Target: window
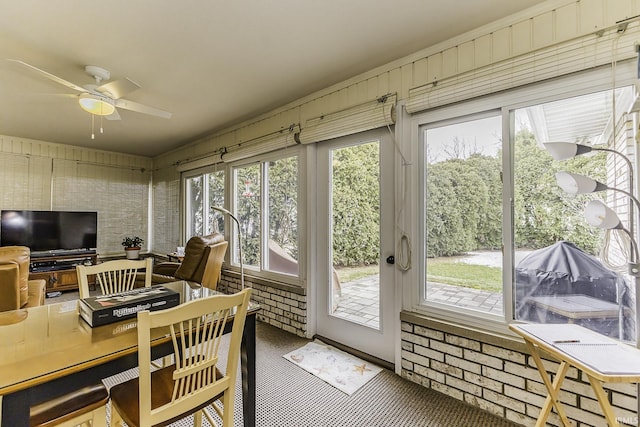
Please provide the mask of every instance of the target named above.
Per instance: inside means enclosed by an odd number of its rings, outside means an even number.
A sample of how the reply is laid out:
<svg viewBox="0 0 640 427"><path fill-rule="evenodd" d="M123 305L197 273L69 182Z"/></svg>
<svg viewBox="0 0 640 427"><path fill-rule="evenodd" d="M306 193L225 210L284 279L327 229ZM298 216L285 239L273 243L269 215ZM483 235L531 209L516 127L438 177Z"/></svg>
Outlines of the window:
<svg viewBox="0 0 640 427"><path fill-rule="evenodd" d="M632 85L610 90L611 76L607 70L598 70L436 109L411 118L412 137L420 151L419 196L422 201L415 224L421 239L418 288L404 281L413 293L413 310L464 323L473 318L476 326L504 332L504 325L514 319L533 322L575 322L609 336L635 340L635 288L627 270L634 251L625 228L635 237L638 233L638 214L628 194L637 192L628 163L636 164L636 135L638 112L630 111L637 93ZM564 142L588 153L563 160L553 159L545 142ZM594 193L582 194L565 183L576 174L601 182ZM619 220L618 230L601 229L602 216L591 209L601 202L612 210ZM617 83L633 82L633 76L622 77L620 72ZM571 270L576 263L581 263L577 270Z"/></svg>
<svg viewBox="0 0 640 427"><path fill-rule="evenodd" d="M268 256L264 263L267 270L296 275L299 273L298 260L298 187L297 183L298 169L298 160L296 156L269 162L264 164L267 181L267 203L266 210L268 217Z"/></svg>
<svg viewBox="0 0 640 427"><path fill-rule="evenodd" d="M224 223L222 218L211 210L211 206L224 206L224 179L225 175L223 170L199 173L185 178L186 210L185 220L186 225L185 234L186 240L193 236L200 235L207 235L217 231L224 232Z"/></svg>
<svg viewBox="0 0 640 427"><path fill-rule="evenodd" d="M299 252L298 213L299 175L298 156L287 157L235 167L233 171L234 199L234 211L240 224L242 243L242 262L245 267L295 276L299 276ZM237 265L240 263L240 251L233 249L232 262ZM236 233L234 229L234 248L238 247Z"/></svg>
<svg viewBox="0 0 640 427"><path fill-rule="evenodd" d="M619 231L605 231L587 222L585 206L593 200L600 200L614 210L626 228L634 228L629 222L629 198L617 192L610 191L582 194L571 194L561 188L558 174L571 173L594 179L608 186L630 192L630 171L623 157L633 158L633 134L622 130L632 129L632 118L625 113L633 100L631 87L616 90L608 90L531 106L515 110L514 165L514 273L515 319L543 323L573 322L612 337L634 338L633 292L627 271L629 241L625 242ZM597 149L591 153L556 161L543 144L557 141L574 142ZM622 155L599 149L617 150ZM619 103L617 110L613 108L613 102Z"/></svg>
<svg viewBox="0 0 640 427"><path fill-rule="evenodd" d="M494 114L489 117L478 118L445 125L436 124L423 127L424 171L424 205L425 219L424 226L426 263L424 287L424 298L430 302L481 311L502 316L502 192L501 171L502 165L501 116Z"/></svg>

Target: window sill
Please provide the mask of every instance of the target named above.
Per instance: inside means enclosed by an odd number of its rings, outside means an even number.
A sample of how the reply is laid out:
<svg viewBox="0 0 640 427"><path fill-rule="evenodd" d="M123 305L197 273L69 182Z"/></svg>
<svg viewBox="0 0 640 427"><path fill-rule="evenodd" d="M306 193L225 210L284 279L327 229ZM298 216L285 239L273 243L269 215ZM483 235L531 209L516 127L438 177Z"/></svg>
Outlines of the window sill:
<svg viewBox="0 0 640 427"><path fill-rule="evenodd" d="M291 282L277 279L278 278L258 276L252 271L249 272L245 269L244 273L245 281L249 281L261 285L266 286L300 295L306 295L307 291L302 282L301 282L296 278L292 278ZM222 269L222 275L240 279L241 275L239 270L231 269Z"/></svg>

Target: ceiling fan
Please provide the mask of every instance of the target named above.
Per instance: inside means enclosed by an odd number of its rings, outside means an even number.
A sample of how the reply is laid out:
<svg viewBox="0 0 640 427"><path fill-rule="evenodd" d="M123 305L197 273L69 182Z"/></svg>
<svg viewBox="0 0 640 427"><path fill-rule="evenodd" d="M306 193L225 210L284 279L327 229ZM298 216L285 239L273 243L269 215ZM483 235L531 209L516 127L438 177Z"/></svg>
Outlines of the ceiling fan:
<svg viewBox="0 0 640 427"><path fill-rule="evenodd" d="M111 76L109 70L89 64L85 68L85 72L95 79L95 84L80 86L20 60L14 59L8 59L40 74L57 83L79 92L77 96L80 107L91 114L101 116L109 120L121 120L117 108L168 119L172 117L172 113L125 99L123 96L141 87L129 78L108 81Z"/></svg>

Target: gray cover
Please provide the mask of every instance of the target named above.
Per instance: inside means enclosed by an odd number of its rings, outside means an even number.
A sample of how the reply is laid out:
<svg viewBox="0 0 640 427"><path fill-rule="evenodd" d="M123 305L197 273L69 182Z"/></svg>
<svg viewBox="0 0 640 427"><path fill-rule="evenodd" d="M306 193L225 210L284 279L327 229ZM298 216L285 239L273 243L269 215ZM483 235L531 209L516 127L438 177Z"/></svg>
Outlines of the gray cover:
<svg viewBox="0 0 640 427"><path fill-rule="evenodd" d="M622 334L625 339L630 339L634 336L633 302L625 278L609 269L596 258L586 253L570 242L560 241L550 246L531 252L516 266L516 280L515 293L516 297L515 318L540 323L561 323L574 322L611 337L619 337L621 333L620 326L622 324ZM560 299L568 298L587 300L594 304L594 313L583 314L579 319L571 319L556 312L540 306L536 301L557 299L558 306L562 305ZM602 307L611 308L615 303L614 312L617 308L618 315L602 317L595 313Z"/></svg>

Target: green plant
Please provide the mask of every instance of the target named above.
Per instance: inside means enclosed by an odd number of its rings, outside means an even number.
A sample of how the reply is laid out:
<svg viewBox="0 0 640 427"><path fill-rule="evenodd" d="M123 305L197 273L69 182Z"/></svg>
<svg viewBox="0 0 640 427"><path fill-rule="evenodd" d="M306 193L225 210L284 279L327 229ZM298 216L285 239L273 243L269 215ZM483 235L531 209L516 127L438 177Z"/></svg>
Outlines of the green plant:
<svg viewBox="0 0 640 427"><path fill-rule="evenodd" d="M141 244L143 243L143 239L137 236L133 236L135 237L125 237L122 242L122 245L126 248L140 248Z"/></svg>

